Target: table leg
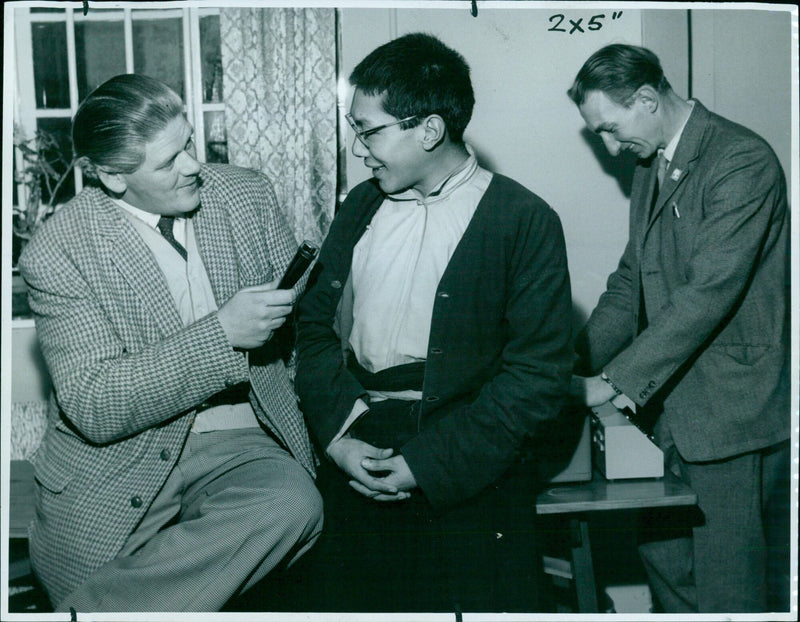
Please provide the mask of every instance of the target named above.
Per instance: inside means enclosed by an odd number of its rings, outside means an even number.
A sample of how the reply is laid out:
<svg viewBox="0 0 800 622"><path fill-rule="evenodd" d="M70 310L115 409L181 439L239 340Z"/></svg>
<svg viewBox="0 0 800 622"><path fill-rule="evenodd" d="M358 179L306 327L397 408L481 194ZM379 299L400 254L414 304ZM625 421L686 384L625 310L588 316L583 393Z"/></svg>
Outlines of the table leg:
<svg viewBox="0 0 800 622"><path fill-rule="evenodd" d="M589 534L587 520L580 518L570 519L572 569L576 588L578 607L579 613L595 613L599 610Z"/></svg>

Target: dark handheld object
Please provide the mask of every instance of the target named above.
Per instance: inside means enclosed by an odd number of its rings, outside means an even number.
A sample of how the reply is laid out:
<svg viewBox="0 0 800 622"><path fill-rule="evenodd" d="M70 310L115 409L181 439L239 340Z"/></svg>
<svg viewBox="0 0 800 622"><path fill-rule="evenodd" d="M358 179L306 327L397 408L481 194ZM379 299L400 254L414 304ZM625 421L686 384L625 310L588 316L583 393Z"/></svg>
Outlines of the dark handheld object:
<svg viewBox="0 0 800 622"><path fill-rule="evenodd" d="M316 256L318 251L318 247L306 239L300 246L288 267L277 288L278 289L289 289L293 287L305 272Z"/></svg>

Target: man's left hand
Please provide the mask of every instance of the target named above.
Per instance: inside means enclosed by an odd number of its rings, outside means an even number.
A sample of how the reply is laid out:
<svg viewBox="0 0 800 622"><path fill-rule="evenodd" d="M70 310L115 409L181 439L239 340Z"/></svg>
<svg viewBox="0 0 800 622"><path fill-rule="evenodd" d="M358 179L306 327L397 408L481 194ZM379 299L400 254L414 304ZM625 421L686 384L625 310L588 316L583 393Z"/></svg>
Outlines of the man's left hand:
<svg viewBox="0 0 800 622"><path fill-rule="evenodd" d="M356 480L351 480L350 484L356 491L377 501L396 501L408 498L411 494L409 491L417 486L416 480L407 463L401 454L384 459L363 458L360 465L367 471L382 473L381 478L384 482L396 488L398 492L392 495L371 490Z"/></svg>

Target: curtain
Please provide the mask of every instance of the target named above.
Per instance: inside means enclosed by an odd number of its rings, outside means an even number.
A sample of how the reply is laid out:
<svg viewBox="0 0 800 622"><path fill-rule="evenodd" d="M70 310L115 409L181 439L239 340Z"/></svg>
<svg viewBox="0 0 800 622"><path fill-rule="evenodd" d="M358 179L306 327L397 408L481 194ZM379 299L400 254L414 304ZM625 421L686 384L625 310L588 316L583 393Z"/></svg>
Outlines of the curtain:
<svg viewBox="0 0 800 622"><path fill-rule="evenodd" d="M223 80L229 163L262 171L274 185L279 203L298 242L308 239L321 244L333 218L337 186L336 22L335 9L253 8L220 8L220 21Z"/></svg>

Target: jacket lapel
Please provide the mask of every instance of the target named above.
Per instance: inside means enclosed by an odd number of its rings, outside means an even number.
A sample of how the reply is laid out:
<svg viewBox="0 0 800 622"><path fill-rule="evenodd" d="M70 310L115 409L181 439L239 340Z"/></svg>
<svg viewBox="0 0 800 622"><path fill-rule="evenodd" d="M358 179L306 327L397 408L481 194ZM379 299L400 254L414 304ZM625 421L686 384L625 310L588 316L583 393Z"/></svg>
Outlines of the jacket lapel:
<svg viewBox="0 0 800 622"><path fill-rule="evenodd" d="M672 161L668 169L656 202L649 219L647 229L648 231L667 203L677 190L691 174L699 154L703 136L707 125L708 113L699 101L695 100L694 108L685 126ZM653 177L657 174L653 170Z"/></svg>
<svg viewBox="0 0 800 622"><path fill-rule="evenodd" d="M212 183L205 177L204 182L205 186L201 189L201 204L193 219L194 228L198 249L209 278L218 306L228 300L240 287L254 283L239 283L239 263L234 239L233 228L229 225L227 211L218 207L219 197L213 191Z"/></svg>
<svg viewBox="0 0 800 622"><path fill-rule="evenodd" d="M157 324L167 334L182 326L181 318L174 304L163 274L154 257L133 226L119 208L101 191L97 189L95 231L94 237L98 251L98 261L102 262L107 259L117 270L119 275L140 299L144 309L150 309Z"/></svg>

